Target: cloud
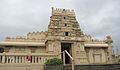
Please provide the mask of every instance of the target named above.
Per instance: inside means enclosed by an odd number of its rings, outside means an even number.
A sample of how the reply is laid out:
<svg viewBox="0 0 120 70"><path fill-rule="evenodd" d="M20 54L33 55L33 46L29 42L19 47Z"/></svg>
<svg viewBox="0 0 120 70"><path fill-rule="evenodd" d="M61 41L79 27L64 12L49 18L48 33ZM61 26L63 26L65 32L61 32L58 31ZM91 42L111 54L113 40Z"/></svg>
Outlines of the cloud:
<svg viewBox="0 0 120 70"><path fill-rule="evenodd" d="M120 45L119 41L120 42L119 36L120 34L119 29L120 31L120 19L119 21L120 17L120 13L119 15L120 9L120 1L118 0L90 0L92 1L86 0L83 1L79 0L81 1L77 1L75 2L76 6L76 9L79 9L77 13L78 13L79 16L78 17L79 22L82 22L79 24L81 24L83 31L87 33L88 34L92 35L93 37L98 38L100 39L105 37L107 35L112 35L114 42L114 47L118 46Z"/></svg>
<svg viewBox="0 0 120 70"><path fill-rule="evenodd" d="M47 30L47 27L49 23L51 14L51 7L66 8L71 9L75 9L76 15L76 17L80 25L80 26L84 32L91 35L96 38L102 39L105 38L106 35L112 35L114 41L115 41L114 45L117 46L119 46L120 38L119 40L120 31L119 33L120 27L119 29L120 23L120 13L119 15L120 9L120 0L42 0L44 1L38 0L0 0L0 38L2 41L4 37L7 36L24 35L28 32L33 31L43 31Z"/></svg>

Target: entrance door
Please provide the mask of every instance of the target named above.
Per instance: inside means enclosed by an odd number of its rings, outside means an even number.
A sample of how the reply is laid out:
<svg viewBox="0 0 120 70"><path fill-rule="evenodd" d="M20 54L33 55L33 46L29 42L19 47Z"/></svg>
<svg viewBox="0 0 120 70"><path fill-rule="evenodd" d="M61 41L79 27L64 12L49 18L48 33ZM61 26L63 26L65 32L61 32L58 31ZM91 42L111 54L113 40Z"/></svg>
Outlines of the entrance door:
<svg viewBox="0 0 120 70"><path fill-rule="evenodd" d="M99 54L95 54L97 55L94 55L94 63L101 63L101 56Z"/></svg>
<svg viewBox="0 0 120 70"><path fill-rule="evenodd" d="M71 45L71 43L61 43L61 52L64 52L62 51L67 50L70 55L72 54ZM65 62L66 64L70 64L71 63L70 58L65 52ZM63 54L62 56L62 61L63 59Z"/></svg>

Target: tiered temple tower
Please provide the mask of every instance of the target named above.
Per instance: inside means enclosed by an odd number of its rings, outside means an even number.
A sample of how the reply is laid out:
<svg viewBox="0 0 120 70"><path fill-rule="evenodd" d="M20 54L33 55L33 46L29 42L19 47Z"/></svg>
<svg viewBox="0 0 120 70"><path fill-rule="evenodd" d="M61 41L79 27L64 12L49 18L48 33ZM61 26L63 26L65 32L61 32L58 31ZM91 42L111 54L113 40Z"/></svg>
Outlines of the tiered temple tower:
<svg viewBox="0 0 120 70"><path fill-rule="evenodd" d="M76 64L78 63L79 65L80 61L82 63L88 63L88 62L84 48L84 38L83 33L80 28L79 23L77 22L74 10L65 9L61 9L57 8L56 9L52 8L52 16L50 18L50 23L48 27L48 31L47 42L45 43L49 43L47 44L52 46L47 46L52 50L51 47L53 47L59 50L57 52L57 50L49 51L48 49L48 52L54 53L54 52L59 54L60 53L65 50L67 50L75 59ZM51 45L52 43L53 45L53 46Z"/></svg>
<svg viewBox="0 0 120 70"><path fill-rule="evenodd" d="M56 9L52 8L52 16L50 18L50 23L48 27L48 35L51 36L63 36L76 37L80 37L82 34L82 32L79 26L79 23L77 22L74 10L65 9L61 9L57 8Z"/></svg>

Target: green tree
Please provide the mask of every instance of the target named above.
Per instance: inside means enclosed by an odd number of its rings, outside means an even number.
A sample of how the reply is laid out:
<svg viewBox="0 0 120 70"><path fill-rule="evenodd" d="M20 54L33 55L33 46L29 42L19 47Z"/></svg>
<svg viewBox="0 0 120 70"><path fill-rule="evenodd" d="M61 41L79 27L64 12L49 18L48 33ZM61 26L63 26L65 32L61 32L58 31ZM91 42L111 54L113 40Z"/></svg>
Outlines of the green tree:
<svg viewBox="0 0 120 70"><path fill-rule="evenodd" d="M57 58L52 58L54 59L50 59L45 62L45 65L62 65L63 63L63 61L62 60Z"/></svg>

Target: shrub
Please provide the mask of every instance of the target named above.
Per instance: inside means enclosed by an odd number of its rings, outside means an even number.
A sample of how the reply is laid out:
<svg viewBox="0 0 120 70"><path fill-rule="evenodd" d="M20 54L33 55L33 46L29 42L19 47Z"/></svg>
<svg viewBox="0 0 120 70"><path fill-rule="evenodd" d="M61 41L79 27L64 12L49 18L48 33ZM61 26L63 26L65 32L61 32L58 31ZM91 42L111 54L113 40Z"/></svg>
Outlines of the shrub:
<svg viewBox="0 0 120 70"><path fill-rule="evenodd" d="M45 62L45 65L62 65L63 64L62 60L57 58L52 58L54 59L50 59Z"/></svg>

